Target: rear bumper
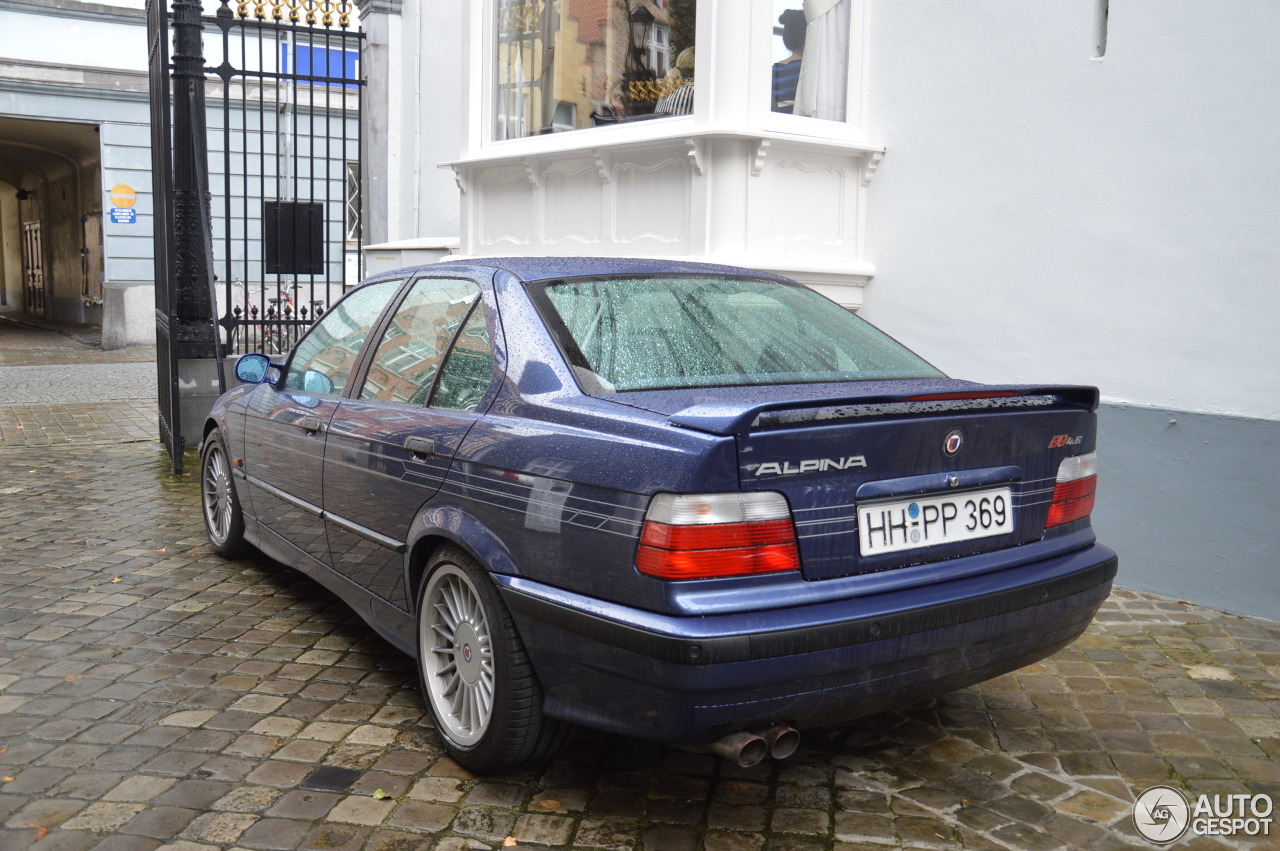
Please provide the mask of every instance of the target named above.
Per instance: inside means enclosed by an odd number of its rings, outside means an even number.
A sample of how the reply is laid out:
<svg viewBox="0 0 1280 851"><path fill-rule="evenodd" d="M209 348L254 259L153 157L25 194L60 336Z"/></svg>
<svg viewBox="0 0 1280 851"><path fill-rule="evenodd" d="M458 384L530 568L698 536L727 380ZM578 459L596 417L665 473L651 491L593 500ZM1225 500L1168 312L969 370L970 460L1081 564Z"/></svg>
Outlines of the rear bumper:
<svg viewBox="0 0 1280 851"><path fill-rule="evenodd" d="M548 714L591 727L667 742L694 743L711 740L730 730L786 722L802 728L834 723L905 705L990 678L1044 658L1079 637L1109 593L1118 563L1114 552L1097 545L1023 566L900 591L760 612L699 617L662 616L588 598L513 577L496 577L542 683Z"/></svg>

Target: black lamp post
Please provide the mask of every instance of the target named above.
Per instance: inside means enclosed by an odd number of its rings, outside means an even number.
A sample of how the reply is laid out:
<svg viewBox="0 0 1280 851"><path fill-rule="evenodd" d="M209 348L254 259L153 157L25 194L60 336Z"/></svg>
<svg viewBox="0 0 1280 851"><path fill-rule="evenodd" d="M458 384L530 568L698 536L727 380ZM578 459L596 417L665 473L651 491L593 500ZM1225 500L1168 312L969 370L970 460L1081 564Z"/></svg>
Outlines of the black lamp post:
<svg viewBox="0 0 1280 851"><path fill-rule="evenodd" d="M648 47L650 34L655 18L651 10L642 3L633 8L630 13L631 42L633 47L636 51L640 66L647 66L647 59L644 58Z"/></svg>
<svg viewBox="0 0 1280 851"><path fill-rule="evenodd" d="M646 97L643 91L634 91L632 84L653 82L657 79L655 71L649 66L648 55L650 33L655 20L653 13L645 4L641 3L633 7L629 7L628 18L628 36L629 46L624 77L625 86L623 95L628 107L628 113L632 115L649 113L653 112L656 101L650 97Z"/></svg>

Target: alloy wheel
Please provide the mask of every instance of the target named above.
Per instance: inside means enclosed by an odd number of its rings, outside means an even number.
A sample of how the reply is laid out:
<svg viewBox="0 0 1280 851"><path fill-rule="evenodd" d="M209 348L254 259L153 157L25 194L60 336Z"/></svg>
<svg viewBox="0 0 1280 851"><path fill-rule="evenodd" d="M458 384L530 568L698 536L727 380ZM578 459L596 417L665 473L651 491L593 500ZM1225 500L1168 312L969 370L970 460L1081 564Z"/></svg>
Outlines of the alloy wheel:
<svg viewBox="0 0 1280 851"><path fill-rule="evenodd" d="M495 662L490 620L478 591L468 576L454 564L443 564L432 574L424 595L424 610L419 622L421 648L429 648L422 658L424 681L437 718L447 729L443 731L456 744L466 746L479 740L485 733L492 719L495 689Z"/></svg>
<svg viewBox="0 0 1280 851"><path fill-rule="evenodd" d="M203 501L206 520L210 534L216 543L227 541L233 520L234 505L231 493L231 484L227 459L220 446L215 445L210 447L206 455L203 480Z"/></svg>

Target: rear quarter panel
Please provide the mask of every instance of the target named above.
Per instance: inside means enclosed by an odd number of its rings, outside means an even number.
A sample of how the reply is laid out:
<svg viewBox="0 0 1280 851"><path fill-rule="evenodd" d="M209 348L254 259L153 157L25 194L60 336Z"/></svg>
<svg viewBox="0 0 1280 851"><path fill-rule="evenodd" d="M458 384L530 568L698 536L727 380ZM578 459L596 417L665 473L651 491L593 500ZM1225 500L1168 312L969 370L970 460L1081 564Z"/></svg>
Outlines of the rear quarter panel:
<svg viewBox="0 0 1280 851"><path fill-rule="evenodd" d="M736 451L732 439L696 434L653 421L653 417L611 403L595 402L603 411L550 410L522 402L509 392L474 426L456 456L448 480L432 506L455 503L474 516L504 544L520 576L605 600L652 610L668 610L670 585L639 574L635 567L635 551L651 495L661 491L720 490L736 488Z"/></svg>

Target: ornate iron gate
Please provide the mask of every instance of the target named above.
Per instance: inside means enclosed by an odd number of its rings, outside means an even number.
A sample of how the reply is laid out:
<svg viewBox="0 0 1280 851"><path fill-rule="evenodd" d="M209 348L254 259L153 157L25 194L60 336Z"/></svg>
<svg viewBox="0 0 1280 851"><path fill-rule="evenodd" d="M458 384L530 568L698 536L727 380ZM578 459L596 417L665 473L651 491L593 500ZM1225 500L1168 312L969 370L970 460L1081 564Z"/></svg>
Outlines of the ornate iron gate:
<svg viewBox="0 0 1280 851"><path fill-rule="evenodd" d="M172 337L172 329L177 325L172 258L174 227L172 205L161 200L173 197L170 67L168 42L169 18L165 5L157 0L147 0L153 203L154 207L153 242L157 336L158 421L160 436L171 456L175 473L181 473L184 446L179 421L177 348Z"/></svg>
<svg viewBox="0 0 1280 851"><path fill-rule="evenodd" d="M359 72L364 33L350 30L351 4L302 0L282 4L242 0L235 10L224 0L215 18L221 38L221 64L216 69L217 106L211 110L211 138L220 149L213 158L222 191L213 199L214 235L220 280L219 315L230 351L282 353L360 274L359 176L361 83Z"/></svg>
<svg viewBox="0 0 1280 851"><path fill-rule="evenodd" d="M44 271L44 248L41 221L31 221L23 223L23 247L22 254L26 312L33 316L45 317L45 305L46 287Z"/></svg>
<svg viewBox="0 0 1280 851"><path fill-rule="evenodd" d="M280 355L360 274L360 62L365 34L350 29L352 4L330 0L222 0L214 16L201 16L198 0L174 0L172 14L150 8L155 198L173 198L172 209L157 199L157 316L161 387L161 432L179 469L182 450L182 411L192 406L177 394L177 374L189 359L255 351ZM170 22L175 46L172 63L164 52ZM187 163L195 164L196 174L184 174Z"/></svg>

